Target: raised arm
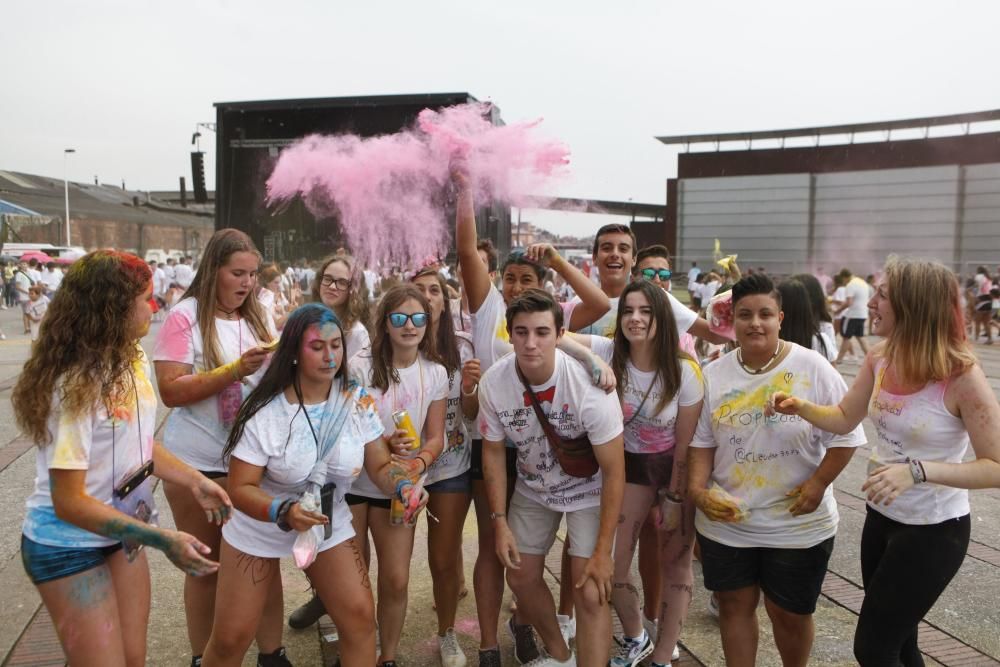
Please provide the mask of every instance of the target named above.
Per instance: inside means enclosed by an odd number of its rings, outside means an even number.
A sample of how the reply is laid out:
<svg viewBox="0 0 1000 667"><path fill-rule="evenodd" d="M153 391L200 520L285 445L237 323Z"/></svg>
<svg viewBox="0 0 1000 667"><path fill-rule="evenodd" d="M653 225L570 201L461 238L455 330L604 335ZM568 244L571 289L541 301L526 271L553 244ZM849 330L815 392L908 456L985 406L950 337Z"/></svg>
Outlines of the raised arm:
<svg viewBox="0 0 1000 667"><path fill-rule="evenodd" d="M594 323L606 314L611 308L610 299L598 286L573 265L565 260L551 244L539 243L527 247L526 254L529 259L550 267L560 275L573 289L581 301L573 311L570 322L566 323L567 329L574 331Z"/></svg>
<svg viewBox="0 0 1000 667"><path fill-rule="evenodd" d="M482 305L492 287L489 276L489 269L483 262L477 250L477 236L473 198L466 176L460 172L455 172L452 177L457 190L456 213L456 249L459 263L461 268L465 292L467 296L470 313L476 313Z"/></svg>
<svg viewBox="0 0 1000 667"><path fill-rule="evenodd" d="M776 392L770 397L764 411L769 416L777 413L799 416L822 430L841 435L849 433L859 425L867 414L868 406L874 387L874 356L882 351L882 343L869 351L852 385L838 405L821 406L804 399L792 396L784 392Z"/></svg>

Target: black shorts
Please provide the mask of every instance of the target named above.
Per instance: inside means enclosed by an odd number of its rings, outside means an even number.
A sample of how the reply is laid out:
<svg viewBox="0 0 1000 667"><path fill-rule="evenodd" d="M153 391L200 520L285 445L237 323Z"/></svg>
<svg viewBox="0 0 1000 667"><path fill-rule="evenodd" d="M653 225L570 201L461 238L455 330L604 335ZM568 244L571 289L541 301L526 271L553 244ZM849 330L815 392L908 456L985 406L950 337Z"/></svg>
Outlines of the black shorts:
<svg viewBox="0 0 1000 667"><path fill-rule="evenodd" d="M673 449L667 452L642 454L625 451L625 483L662 488L669 486L674 462Z"/></svg>
<svg viewBox="0 0 1000 667"><path fill-rule="evenodd" d="M482 455L483 441L480 439L472 439L470 473L472 481L484 481L482 461ZM517 473L516 466L516 448L512 447L506 447L506 464L508 484L515 478Z"/></svg>
<svg viewBox="0 0 1000 667"><path fill-rule="evenodd" d="M842 330L842 334L845 339L856 337L860 338L864 336L864 327L866 320L863 318L851 318L843 320Z"/></svg>
<svg viewBox="0 0 1000 667"><path fill-rule="evenodd" d="M363 504L367 504L373 507L381 508L386 510L390 509L391 503L391 499L373 498L348 493L344 496L346 501L349 506L353 506Z"/></svg>
<svg viewBox="0 0 1000 667"><path fill-rule="evenodd" d="M833 536L807 549L751 547L747 548L733 547L716 542L698 533L697 538L700 548L705 587L713 591L731 591L757 585L771 601L783 609L792 613L807 615L814 613L834 543Z"/></svg>
<svg viewBox="0 0 1000 667"><path fill-rule="evenodd" d="M229 476L227 471L207 471L201 470L200 473L210 480L214 480Z"/></svg>

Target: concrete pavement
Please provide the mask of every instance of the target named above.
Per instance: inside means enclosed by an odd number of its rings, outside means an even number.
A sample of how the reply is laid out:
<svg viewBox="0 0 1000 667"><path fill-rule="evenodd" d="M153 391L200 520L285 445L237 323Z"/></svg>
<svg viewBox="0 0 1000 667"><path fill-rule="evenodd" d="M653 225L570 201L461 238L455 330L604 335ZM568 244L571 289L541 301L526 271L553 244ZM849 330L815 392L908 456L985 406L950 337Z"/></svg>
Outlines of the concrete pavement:
<svg viewBox="0 0 1000 667"><path fill-rule="evenodd" d="M19 541L24 499L30 492L34 474L34 451L18 434L10 404L10 389L29 352L27 337L20 335L19 313L0 310L0 325L8 338L0 343L0 498L9 509L0 516L0 589L5 591L5 604L0 606L0 651L4 665L63 665L35 591L24 575L19 556ZM927 618L921 633L921 647L929 657L928 664L971 665L999 664L1000 652L1000 503L1000 489L972 492L972 543L962 569ZM858 554L864 507L860 489L865 473L865 455L859 452L835 484L842 521L816 617L817 636L811 665L853 665L851 645L861 593ZM181 597L182 576L160 553L150 556L154 596L149 635L148 665L187 665L188 654ZM426 527L422 521L417 529L410 588L410 603L400 663L411 667L439 665L434 638L436 622L431 603L430 578L426 568ZM701 585L700 570L696 569L695 596L681 642L691 652L679 664L724 665L716 622L707 614L707 594ZM324 659L322 632L315 628L297 632L286 628L285 640L295 665L320 665L330 658L329 645ZM478 625L471 593L460 603L456 628L463 648L474 666L478 639ZM289 561L283 564L286 609L290 611L309 596L304 578ZM1000 389L1000 346L977 346L976 350L995 390ZM769 623L761 608L760 665L780 665L770 634ZM465 528L464 550L466 579L470 587L476 554L475 521L471 514ZM509 637L500 633L505 664L513 664ZM171 526L170 512L160 492L161 521ZM558 564L553 562L546 580L557 589ZM846 363L841 369L849 383L858 366ZM253 665L253 649L245 664ZM152 334L143 342L149 350Z"/></svg>

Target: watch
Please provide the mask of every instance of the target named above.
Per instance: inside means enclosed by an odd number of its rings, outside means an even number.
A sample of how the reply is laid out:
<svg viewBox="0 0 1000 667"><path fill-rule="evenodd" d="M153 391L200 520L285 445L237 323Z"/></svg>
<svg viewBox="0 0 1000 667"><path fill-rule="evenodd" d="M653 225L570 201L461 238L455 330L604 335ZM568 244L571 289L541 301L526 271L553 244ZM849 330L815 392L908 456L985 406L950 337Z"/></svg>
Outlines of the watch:
<svg viewBox="0 0 1000 667"><path fill-rule="evenodd" d="M490 516L491 520L495 520L501 518L506 518L506 514L504 513L497 513L491 512Z"/></svg>

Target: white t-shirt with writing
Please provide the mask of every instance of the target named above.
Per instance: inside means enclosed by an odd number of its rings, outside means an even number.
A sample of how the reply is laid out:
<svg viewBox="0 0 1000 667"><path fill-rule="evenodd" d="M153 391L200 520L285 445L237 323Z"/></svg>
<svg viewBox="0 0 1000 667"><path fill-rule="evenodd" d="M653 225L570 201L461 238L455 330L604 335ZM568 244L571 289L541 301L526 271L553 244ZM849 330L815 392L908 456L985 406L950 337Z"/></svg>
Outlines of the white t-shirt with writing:
<svg viewBox="0 0 1000 667"><path fill-rule="evenodd" d="M149 364L140 346L139 357L133 366L134 388L127 380L123 395L109 408L102 403L82 414L73 415L62 409L58 391L54 392L47 427L54 441L36 449L36 476L34 490L26 501L27 511L22 530L25 536L38 543L52 546L81 548L111 546L118 541L85 530L60 519L56 515L52 504L49 470L86 470L85 489L87 495L107 505L112 505L113 490L152 457L153 452L157 402L149 376Z"/></svg>
<svg viewBox="0 0 1000 667"><path fill-rule="evenodd" d="M617 319L620 297L610 298L611 306L608 312L592 324L576 331L576 333L593 335L613 338L617 325ZM697 320L697 314L685 306L669 292L664 291L669 301L679 334L686 333ZM577 304L581 301L579 297L575 297L573 302Z"/></svg>
<svg viewBox="0 0 1000 667"><path fill-rule="evenodd" d="M298 405L290 403L282 392L259 411L246 423L243 435L233 452L233 456L249 464L266 468L259 487L272 497L298 499L306 489L306 481L317 461L318 448L309 423ZM259 557L278 558L290 556L297 535L296 531L284 532L276 524L257 520L237 510L222 530L227 543L242 551ZM335 446L353 452L359 468L363 465L365 445L381 438L383 427L371 399L362 388L355 386L350 389L354 407L346 418ZM329 519L333 534L320 544L320 552L332 547L355 535L349 508L345 502L333 502ZM305 406L313 427L318 430L327 402Z"/></svg>
<svg viewBox="0 0 1000 667"><path fill-rule="evenodd" d="M416 362L405 368L398 368L399 383L391 383L385 392L371 385L372 359L369 352L363 352L351 359L349 367L353 379L366 390L373 399L385 433L390 435L397 429L392 416L398 410L407 410L415 430L421 434L421 441L426 437L425 427L428 410L434 401L447 399L448 393L448 379L446 371L442 365L429 361L420 353ZM366 472L362 471L361 475L353 486L352 493L363 497L386 499L386 495L371 481Z"/></svg>
<svg viewBox="0 0 1000 667"><path fill-rule="evenodd" d="M711 540L735 547L807 548L835 535L839 518L831 484L828 488L815 512L795 517L788 512L795 499L786 495L813 475L830 447L856 447L866 442L862 427L858 427L848 435L840 436L816 428L798 416L780 415L769 417L764 414L765 403L774 392L782 391L821 405L838 404L848 389L844 380L827 360L815 352L791 343L784 343L791 346L790 353L772 370L757 376L740 367L736 349L705 368L706 393L703 411L691 448L715 448L714 465L709 484L716 483L732 495L747 502L751 516L738 523L711 522L699 509L696 515L696 529Z"/></svg>
<svg viewBox="0 0 1000 667"><path fill-rule="evenodd" d="M680 359L681 383L676 395L661 411L655 412L662 395L661 382L656 371L640 371L629 361L625 362L629 380L621 397L623 417L628 423L624 425L624 445L627 452L642 454L670 452L676 445L676 422L679 406L691 406L701 401L704 394L702 373L697 363L690 359ZM594 336L591 340L591 349L607 363L611 364L614 348L613 340Z"/></svg>
<svg viewBox="0 0 1000 667"><path fill-rule="evenodd" d="M441 455L433 462L428 471L427 484L453 478L466 472L471 466L471 441L469 429L461 409L461 366L448 379L448 388L445 427L445 444ZM462 365L474 357L471 337L460 332L455 333Z"/></svg>
<svg viewBox="0 0 1000 667"><path fill-rule="evenodd" d="M173 409L168 418L163 433L163 444L178 458L201 471L223 472L227 469L222 459L222 451L228 436L228 430L221 420L219 395L214 395L200 401ZM153 361L169 361L192 365L194 374L207 372L202 335L197 319L197 301L189 296L171 308L166 320L158 333L153 355ZM243 319L231 320L215 318L220 364L224 365L236 360L246 351L261 344L250 325ZM245 377L241 385L243 398L256 386L266 369L266 363L255 374ZM272 319L265 317L272 336L276 336Z"/></svg>
<svg viewBox="0 0 1000 667"><path fill-rule="evenodd" d="M848 283L845 288L845 298L854 298L849 307L843 312L843 316L849 319L867 319L868 313L867 305L869 298L869 285L861 278L854 276Z"/></svg>
<svg viewBox="0 0 1000 667"><path fill-rule="evenodd" d="M511 440L517 450L517 473L516 490L527 498L561 512L574 511L600 505L601 477L600 472L589 478L572 477L563 472L538 420L516 371L516 357L511 355L499 361L484 374L480 383L480 429L484 439L495 441ZM569 440L586 434L593 445L599 446L622 434L622 412L616 394L608 394L594 385L582 365L556 349L555 369L551 378L543 385L531 387L553 429L562 438Z"/></svg>

